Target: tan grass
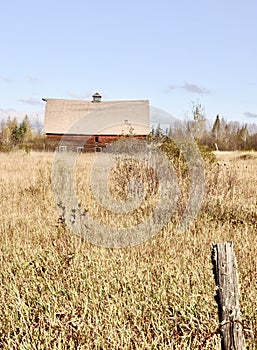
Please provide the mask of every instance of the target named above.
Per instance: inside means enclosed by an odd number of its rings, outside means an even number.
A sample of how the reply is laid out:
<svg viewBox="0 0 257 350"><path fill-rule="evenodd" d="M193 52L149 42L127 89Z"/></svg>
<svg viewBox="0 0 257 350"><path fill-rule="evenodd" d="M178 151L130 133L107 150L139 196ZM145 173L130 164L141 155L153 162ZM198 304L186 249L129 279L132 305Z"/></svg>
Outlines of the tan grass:
<svg viewBox="0 0 257 350"><path fill-rule="evenodd" d="M103 225L110 227L116 227L120 228L124 227L128 227L139 224L145 220L153 211L159 197L158 194L158 180L154 169L146 167L142 168L142 164L138 161L134 161L130 159L119 161L109 175L108 183L109 193L119 204L129 199L129 183L131 178L139 181L145 185L145 194L141 205L134 210L127 212L125 216L124 213L118 213L114 212L107 207L102 205L94 196L94 192L90 183L91 175L94 174L94 161L96 156L92 154L85 154L79 156L77 160L76 183L78 198L91 217Z"/></svg>
<svg viewBox="0 0 257 350"><path fill-rule="evenodd" d="M238 260L239 275L241 286L241 304L246 342L249 349L254 349L257 341L257 311L256 307L257 289L256 235L257 221L257 193L256 184L257 162L255 157L246 158L237 153L224 154L219 152L218 157L219 163L206 173L206 194L203 208L189 230L181 234L176 229L176 220L171 222L154 238L141 245L131 249L109 249L93 246L77 237L58 221L59 214L54 202L51 189L51 165L54 156L50 153L38 153L24 154L20 153L0 154L0 249L0 336L2 349L219 349L219 336L211 334L218 328L217 307L214 298L215 288L210 257L210 246L212 242L233 240ZM80 195L86 204L89 197L86 181L91 154L80 158L78 162L77 183L81 191ZM95 207L96 203L91 202L88 206Z"/></svg>

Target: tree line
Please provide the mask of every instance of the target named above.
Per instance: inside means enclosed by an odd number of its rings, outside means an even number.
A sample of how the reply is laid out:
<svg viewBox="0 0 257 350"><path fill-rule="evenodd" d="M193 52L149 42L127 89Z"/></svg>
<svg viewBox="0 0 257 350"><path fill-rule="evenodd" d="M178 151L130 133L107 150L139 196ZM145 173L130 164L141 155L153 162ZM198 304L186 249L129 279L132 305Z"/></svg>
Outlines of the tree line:
<svg viewBox="0 0 257 350"><path fill-rule="evenodd" d="M18 122L17 118L8 116L7 120L1 120L0 125L0 151L10 151L16 149L23 149L28 152L31 150L44 150L45 146L45 137L39 122L36 123L36 126L32 126L32 124L28 116L29 115L25 115L22 121Z"/></svg>
<svg viewBox="0 0 257 350"><path fill-rule="evenodd" d="M193 104L191 117L189 120L185 120L180 123L174 124L164 131L159 125L157 128L152 128L151 135L156 139L160 138L164 135L168 136L171 139L185 130L193 135L199 146L207 146L212 150L228 151L243 150L257 150L257 125L253 123L254 124L241 123L237 121L231 121L227 122L224 118L217 115L212 123L205 117L204 107L200 104Z"/></svg>
<svg viewBox="0 0 257 350"><path fill-rule="evenodd" d="M171 138L181 133L181 129L186 130L193 135L197 143L201 146L207 146L212 150L228 151L241 150L257 150L257 125L242 123L235 121L231 121L227 122L224 118L217 115L212 123L206 118L204 108L200 103L192 105L192 112L189 120L185 120L180 123L172 124L169 129L164 130L159 126L152 128L149 136L157 140L167 136ZM0 122L0 151L9 151L15 149L25 149L25 151L36 150L44 150L46 145L46 138L39 122L33 126L28 116L26 114L20 123L15 117L10 117Z"/></svg>

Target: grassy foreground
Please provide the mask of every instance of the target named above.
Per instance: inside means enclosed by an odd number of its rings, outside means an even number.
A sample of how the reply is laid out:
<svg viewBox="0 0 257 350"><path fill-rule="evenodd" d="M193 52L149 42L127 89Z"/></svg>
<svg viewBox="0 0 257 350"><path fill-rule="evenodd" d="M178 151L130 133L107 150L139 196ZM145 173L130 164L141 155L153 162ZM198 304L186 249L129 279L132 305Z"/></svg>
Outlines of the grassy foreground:
<svg viewBox="0 0 257 350"><path fill-rule="evenodd" d="M218 164L206 172L206 193L202 209L189 229L182 234L177 231L175 223L170 223L154 238L134 248L118 249L107 249L91 245L80 239L58 222L59 215L51 192L51 170L53 154L39 153L24 154L20 153L0 154L0 349L197 349L220 349L220 339L217 333L218 323L217 306L214 299L215 289L210 256L211 243L233 240L237 257L241 291L241 308L247 349L257 349L257 253L257 188L256 184L257 164L257 153L217 153ZM81 155L80 163L87 162L86 155Z"/></svg>

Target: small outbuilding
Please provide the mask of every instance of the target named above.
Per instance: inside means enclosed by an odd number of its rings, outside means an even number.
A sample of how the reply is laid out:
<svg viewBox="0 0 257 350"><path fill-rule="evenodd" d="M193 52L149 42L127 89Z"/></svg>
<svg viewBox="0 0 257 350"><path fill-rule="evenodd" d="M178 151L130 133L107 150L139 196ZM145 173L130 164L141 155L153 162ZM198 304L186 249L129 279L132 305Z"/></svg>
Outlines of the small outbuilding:
<svg viewBox="0 0 257 350"><path fill-rule="evenodd" d="M70 150L79 152L90 151L101 151L109 144L121 137L133 136L137 138L146 138L150 130L150 123L149 100L143 100L107 101L102 101L102 97L99 93L95 93L92 97L92 101L43 98L46 103L45 111L44 128L47 142L47 149L55 149L59 146L61 151ZM60 146L58 144L62 141Z"/></svg>

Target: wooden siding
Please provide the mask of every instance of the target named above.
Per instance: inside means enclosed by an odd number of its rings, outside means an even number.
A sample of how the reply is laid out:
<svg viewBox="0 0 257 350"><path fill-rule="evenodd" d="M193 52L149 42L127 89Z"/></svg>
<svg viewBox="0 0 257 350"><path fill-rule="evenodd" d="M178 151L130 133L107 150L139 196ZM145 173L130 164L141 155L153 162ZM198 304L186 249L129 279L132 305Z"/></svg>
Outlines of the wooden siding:
<svg viewBox="0 0 257 350"><path fill-rule="evenodd" d="M72 135L50 134L46 134L46 150L57 150L60 145L67 147L67 151L77 151L79 147L83 149L82 152L92 152L96 151L96 148L100 148L103 152L107 145L111 144L120 138L129 137L129 136L105 135ZM145 139L147 135L136 135L135 137L138 139Z"/></svg>

